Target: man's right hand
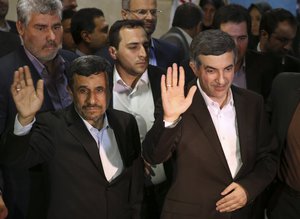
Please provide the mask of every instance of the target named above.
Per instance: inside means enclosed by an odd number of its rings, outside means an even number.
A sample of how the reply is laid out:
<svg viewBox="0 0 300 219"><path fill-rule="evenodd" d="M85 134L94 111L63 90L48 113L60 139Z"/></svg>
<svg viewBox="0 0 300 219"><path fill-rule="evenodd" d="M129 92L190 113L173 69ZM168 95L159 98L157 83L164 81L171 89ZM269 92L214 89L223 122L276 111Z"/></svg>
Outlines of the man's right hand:
<svg viewBox="0 0 300 219"><path fill-rule="evenodd" d="M167 74L162 76L161 81L161 85L162 99L164 114L164 120L169 122L173 122L179 118L181 114L185 112L191 104L194 95L197 89L197 86L192 86L189 91L185 98L184 91L184 86L185 80L184 71L183 67L179 66L179 79L178 76L178 69L177 64L174 63L173 66L167 69Z"/></svg>
<svg viewBox="0 0 300 219"><path fill-rule="evenodd" d="M8 211L3 200L1 194L0 196L0 219L5 219L7 217L8 213Z"/></svg>
<svg viewBox="0 0 300 219"><path fill-rule="evenodd" d="M24 66L19 68L14 74L13 82L11 86L11 90L12 96L16 106L18 113L18 119L21 125L25 126L33 121L36 113L41 107L43 102L44 97L43 88L43 81L39 80L37 83L37 88L35 89L28 66Z"/></svg>

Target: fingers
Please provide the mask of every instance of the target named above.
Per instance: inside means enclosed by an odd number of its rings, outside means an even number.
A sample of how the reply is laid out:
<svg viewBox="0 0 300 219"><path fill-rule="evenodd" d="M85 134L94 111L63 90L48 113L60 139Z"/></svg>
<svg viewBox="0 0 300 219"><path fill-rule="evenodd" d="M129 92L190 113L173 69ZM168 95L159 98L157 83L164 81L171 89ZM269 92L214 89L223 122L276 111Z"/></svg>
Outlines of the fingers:
<svg viewBox="0 0 300 219"><path fill-rule="evenodd" d="M43 80L40 79L39 81L38 79L36 93L37 93L37 97L42 100L43 100L44 96L44 91L43 93L44 89L44 85ZM32 83L32 80L31 81Z"/></svg>
<svg viewBox="0 0 300 219"><path fill-rule="evenodd" d="M25 77L25 81L26 85L31 86L33 85L33 83L30 71L28 66L24 66L23 68Z"/></svg>
<svg viewBox="0 0 300 219"><path fill-rule="evenodd" d="M238 209L244 206L247 202L247 197L246 192L239 184L235 183L232 183L220 194L225 195L225 196L216 203L216 210L220 211L221 212L230 212Z"/></svg>

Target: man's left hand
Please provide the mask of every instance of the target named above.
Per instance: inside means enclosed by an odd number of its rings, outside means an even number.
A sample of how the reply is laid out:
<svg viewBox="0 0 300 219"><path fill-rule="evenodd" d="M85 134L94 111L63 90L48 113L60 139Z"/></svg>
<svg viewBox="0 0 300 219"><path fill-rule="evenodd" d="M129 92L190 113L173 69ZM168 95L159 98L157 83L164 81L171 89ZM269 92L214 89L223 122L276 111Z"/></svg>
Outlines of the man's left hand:
<svg viewBox="0 0 300 219"><path fill-rule="evenodd" d="M234 182L233 181L221 194L221 195L225 196L216 203L216 210L220 212L231 212L236 210L240 208L245 206L247 202L247 194L244 188L240 185Z"/></svg>

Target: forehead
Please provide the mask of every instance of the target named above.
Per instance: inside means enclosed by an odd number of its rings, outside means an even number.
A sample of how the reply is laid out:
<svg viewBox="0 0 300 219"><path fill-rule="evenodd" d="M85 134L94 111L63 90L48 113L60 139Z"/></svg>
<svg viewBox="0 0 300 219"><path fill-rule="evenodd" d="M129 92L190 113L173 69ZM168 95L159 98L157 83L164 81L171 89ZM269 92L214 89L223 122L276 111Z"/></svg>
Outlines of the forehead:
<svg viewBox="0 0 300 219"><path fill-rule="evenodd" d="M199 58L201 62L201 66L206 67L211 67L217 69L223 69L229 66L234 64L234 53L232 50L231 52L227 52L223 54L217 56L215 55L199 55Z"/></svg>
<svg viewBox="0 0 300 219"><path fill-rule="evenodd" d="M47 14L35 13L36 12L32 13L30 17L29 24L35 25L36 24L41 24L45 25L50 23L51 24L57 23L61 23L61 19L59 15L56 13L51 13Z"/></svg>
<svg viewBox="0 0 300 219"><path fill-rule="evenodd" d="M74 81L74 86L77 87L83 86L85 87L92 88L102 86L102 87L106 87L106 75L104 72L100 72L97 74L93 74L89 76L85 76L76 74L75 73L73 77Z"/></svg>
<svg viewBox="0 0 300 219"><path fill-rule="evenodd" d="M120 39L121 39L120 43L124 44L135 43L143 43L147 41L148 41L148 39L145 30L141 27L137 27L133 28L122 28L120 31Z"/></svg>
<svg viewBox="0 0 300 219"><path fill-rule="evenodd" d="M247 24L245 21L240 23L229 22L223 23L220 25L220 29L225 32L229 34L231 36L236 36L247 35Z"/></svg>
<svg viewBox="0 0 300 219"><path fill-rule="evenodd" d="M287 34L292 34L292 35L296 34L297 29L296 26L292 26L288 21L281 21L283 22L279 22L275 30L275 32L281 32Z"/></svg>
<svg viewBox="0 0 300 219"><path fill-rule="evenodd" d="M130 8L131 10L140 9L151 9L156 8L157 5L156 0L131 0L130 3Z"/></svg>

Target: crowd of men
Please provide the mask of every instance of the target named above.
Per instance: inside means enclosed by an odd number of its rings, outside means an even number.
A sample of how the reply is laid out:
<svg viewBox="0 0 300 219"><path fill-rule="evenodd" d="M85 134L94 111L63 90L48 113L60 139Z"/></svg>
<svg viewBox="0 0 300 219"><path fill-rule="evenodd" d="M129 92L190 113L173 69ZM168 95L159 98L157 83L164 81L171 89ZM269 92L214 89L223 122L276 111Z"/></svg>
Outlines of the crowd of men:
<svg viewBox="0 0 300 219"><path fill-rule="evenodd" d="M292 13L282 8L273 8L266 3L252 3L248 9L236 4L226 4L221 0L201 0L199 5L190 2L182 3L175 11L172 26L160 39L153 37L160 11L155 0L121 0L121 18L109 26L105 16L106 12L98 8L83 8L79 10L76 0L18 0L16 8L17 22L7 20L8 0L0 0L0 219L80 219L84 218L131 219L190 219L194 218L217 219L235 218L240 219L300 219L300 138L298 134L300 127L300 69L299 22Z"/></svg>

